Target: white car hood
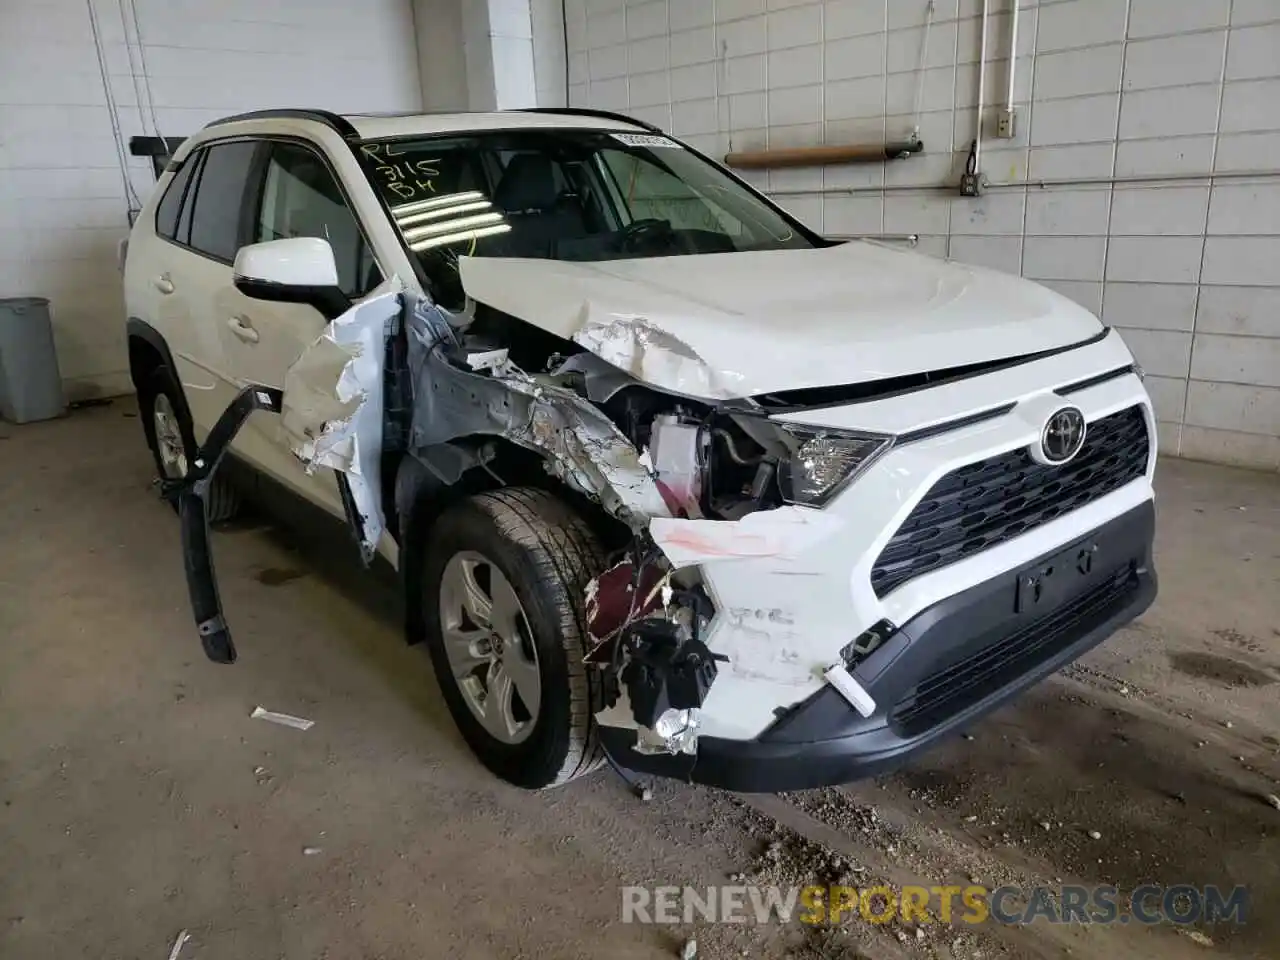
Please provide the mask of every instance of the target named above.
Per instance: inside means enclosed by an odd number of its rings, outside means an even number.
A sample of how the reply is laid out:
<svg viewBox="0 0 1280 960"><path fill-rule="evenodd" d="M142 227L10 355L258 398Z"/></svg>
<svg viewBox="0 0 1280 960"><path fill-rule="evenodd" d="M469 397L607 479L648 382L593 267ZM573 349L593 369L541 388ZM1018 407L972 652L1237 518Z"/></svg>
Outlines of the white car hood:
<svg viewBox="0 0 1280 960"><path fill-rule="evenodd" d="M529 259L461 258L462 285L471 298L581 345L654 387L691 396L722 399L800 388L857 383L1002 359L1059 348L1084 340L1102 330L1099 321L1085 309L1039 285L997 272L860 241L825 248L630 259L586 263Z"/></svg>

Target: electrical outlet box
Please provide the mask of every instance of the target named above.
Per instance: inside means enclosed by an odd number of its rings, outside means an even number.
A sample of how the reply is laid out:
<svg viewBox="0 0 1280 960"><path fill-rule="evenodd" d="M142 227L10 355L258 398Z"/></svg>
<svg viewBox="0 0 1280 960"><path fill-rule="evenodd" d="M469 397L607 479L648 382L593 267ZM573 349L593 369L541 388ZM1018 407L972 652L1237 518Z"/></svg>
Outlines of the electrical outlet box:
<svg viewBox="0 0 1280 960"><path fill-rule="evenodd" d="M996 129L996 137L1000 139L1011 139L1015 137L1016 133L1016 110L1012 108L1005 109L1003 108L998 111Z"/></svg>
<svg viewBox="0 0 1280 960"><path fill-rule="evenodd" d="M967 172L961 175L960 184L960 192L962 196L971 197L977 197L982 195L985 185L985 178L980 174Z"/></svg>

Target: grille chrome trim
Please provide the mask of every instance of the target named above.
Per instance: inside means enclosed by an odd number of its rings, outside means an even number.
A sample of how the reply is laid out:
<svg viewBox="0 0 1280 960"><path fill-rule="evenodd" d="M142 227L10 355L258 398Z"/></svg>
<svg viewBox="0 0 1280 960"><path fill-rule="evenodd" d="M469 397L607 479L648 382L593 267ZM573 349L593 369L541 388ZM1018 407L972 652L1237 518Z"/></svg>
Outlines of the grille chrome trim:
<svg viewBox="0 0 1280 960"><path fill-rule="evenodd" d="M1025 447L962 466L938 480L919 502L880 553L871 571L871 586L879 598L912 579L967 558L1068 513L1114 491L1145 474L1150 448L1150 437L1142 407L1137 405L1090 423L1084 447L1070 462L1057 466L1035 464Z"/></svg>
<svg viewBox="0 0 1280 960"><path fill-rule="evenodd" d="M996 407L901 434L896 439L897 446L930 438L1000 417L1015 409L1016 403L1008 403Z"/></svg>
<svg viewBox="0 0 1280 960"><path fill-rule="evenodd" d="M1084 390L1136 372L1134 364L1129 364L1110 371L1082 380L1058 387L1053 391L1061 395L1066 395Z"/></svg>

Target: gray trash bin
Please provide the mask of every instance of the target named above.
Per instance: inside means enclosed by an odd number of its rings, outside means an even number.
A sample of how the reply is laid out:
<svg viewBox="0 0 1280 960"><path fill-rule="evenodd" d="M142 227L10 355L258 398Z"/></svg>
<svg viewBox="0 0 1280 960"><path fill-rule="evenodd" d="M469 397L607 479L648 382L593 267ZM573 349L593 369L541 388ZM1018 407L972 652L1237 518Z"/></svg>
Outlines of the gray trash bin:
<svg viewBox="0 0 1280 960"><path fill-rule="evenodd" d="M0 417L18 424L57 417L65 413L65 403L55 349L47 299L34 297L20 298L0 298Z"/></svg>

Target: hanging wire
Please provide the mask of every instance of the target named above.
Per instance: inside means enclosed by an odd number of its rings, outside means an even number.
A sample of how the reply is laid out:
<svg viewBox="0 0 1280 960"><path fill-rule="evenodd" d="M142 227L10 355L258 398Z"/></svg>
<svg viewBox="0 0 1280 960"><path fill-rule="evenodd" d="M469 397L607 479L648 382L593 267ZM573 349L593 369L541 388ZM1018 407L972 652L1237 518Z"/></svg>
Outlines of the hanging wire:
<svg viewBox="0 0 1280 960"><path fill-rule="evenodd" d="M129 39L129 29L124 0L118 0L117 8L124 33L126 54L129 62L130 77L133 86L140 123L144 131L146 126L143 111L143 90L139 83L138 72L134 65L133 45ZM142 46L139 38L138 45Z"/></svg>
<svg viewBox="0 0 1280 960"><path fill-rule="evenodd" d="M911 136L913 141L919 141L920 121L922 110L923 92L930 34L936 8L936 0L928 0L917 68L916 86L913 113L913 128Z"/></svg>
<svg viewBox="0 0 1280 960"><path fill-rule="evenodd" d="M714 89L713 94L716 116L718 143L721 132L721 117L720 106L722 90L727 86L728 79L727 70L727 59L728 45L727 40L721 38L717 61L717 66L714 75ZM732 113L732 96L727 96L725 100L727 116L726 120L728 128L728 152L734 152L734 127Z"/></svg>
<svg viewBox="0 0 1280 960"><path fill-rule="evenodd" d="M93 6L93 0L86 0L92 33L110 119L129 217L131 224L133 212L141 208L142 202L132 184L129 172L128 157L119 121L118 107L111 86L110 76L96 13Z"/></svg>
<svg viewBox="0 0 1280 960"><path fill-rule="evenodd" d="M146 60L145 46L141 32L135 0L129 0L129 4L134 28L134 33L137 40L140 64L142 68L142 77L147 93L147 103L153 129L157 137L163 137L156 113L148 66ZM118 0L122 5L125 0Z"/></svg>
<svg viewBox="0 0 1280 960"><path fill-rule="evenodd" d="M564 57L564 82L565 106L570 108L571 104L570 62L571 58L568 25L567 0L561 0L561 22Z"/></svg>

